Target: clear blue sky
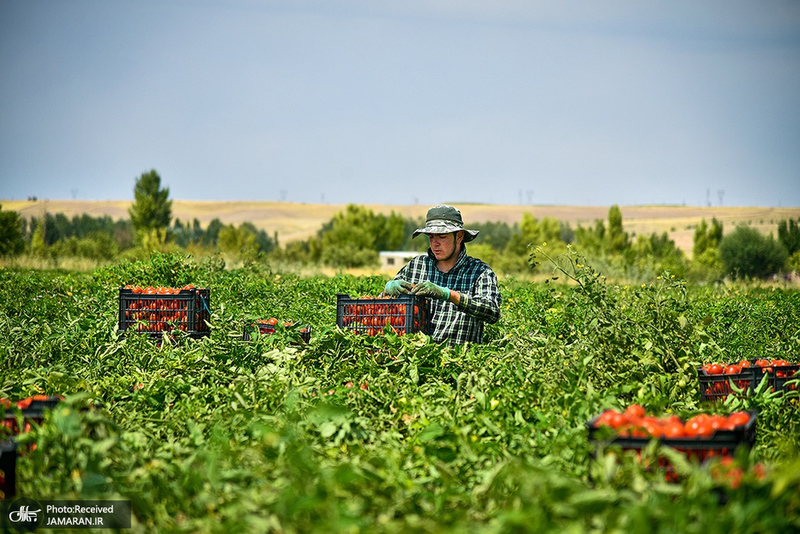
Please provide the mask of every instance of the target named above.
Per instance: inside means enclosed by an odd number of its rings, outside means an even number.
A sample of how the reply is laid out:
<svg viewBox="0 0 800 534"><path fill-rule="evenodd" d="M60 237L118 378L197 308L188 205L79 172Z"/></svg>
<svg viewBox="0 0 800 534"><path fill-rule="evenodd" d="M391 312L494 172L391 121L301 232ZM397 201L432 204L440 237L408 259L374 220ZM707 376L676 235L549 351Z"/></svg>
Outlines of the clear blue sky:
<svg viewBox="0 0 800 534"><path fill-rule="evenodd" d="M144 171L157 170L174 199L413 204L456 202L605 205L668 204L746 206L800 206L800 0L451 1L62 0L0 0L0 199L132 199L135 179Z"/></svg>

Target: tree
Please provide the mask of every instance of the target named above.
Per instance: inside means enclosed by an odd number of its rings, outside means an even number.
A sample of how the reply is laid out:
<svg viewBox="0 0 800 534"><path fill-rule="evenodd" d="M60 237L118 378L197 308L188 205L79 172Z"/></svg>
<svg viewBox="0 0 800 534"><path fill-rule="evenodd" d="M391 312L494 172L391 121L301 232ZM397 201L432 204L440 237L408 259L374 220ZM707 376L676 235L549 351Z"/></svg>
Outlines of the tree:
<svg viewBox="0 0 800 534"><path fill-rule="evenodd" d="M23 252L25 245L23 230L23 222L17 211L2 211L2 205L0 205L0 256L14 256Z"/></svg>
<svg viewBox="0 0 800 534"><path fill-rule="evenodd" d="M405 219L400 215L393 211L387 216L380 214L374 217L373 224L376 232L375 243L375 248L379 251L384 250L399 250L405 240Z"/></svg>
<svg viewBox="0 0 800 534"><path fill-rule="evenodd" d="M702 256L707 250L717 248L723 236L723 226L716 218L712 218L710 227L704 218L695 230L693 237L693 248L692 253L695 258Z"/></svg>
<svg viewBox="0 0 800 534"><path fill-rule="evenodd" d="M784 220L781 220L778 225L778 238L785 248L790 256L800 251L800 229L798 226L797 221L790 219L788 221Z"/></svg>
<svg viewBox="0 0 800 534"><path fill-rule="evenodd" d="M667 271L680 278L684 278L687 271L687 264L685 256L682 250L678 248L673 240L669 238L667 231L661 234L653 233L648 236L640 234L633 246L636 256L636 264L641 268L652 267L659 272Z"/></svg>
<svg viewBox="0 0 800 534"><path fill-rule="evenodd" d="M206 246L212 247L217 245L218 237L220 232L224 225L219 218L213 218L209 223L203 235L202 239L202 243Z"/></svg>
<svg viewBox="0 0 800 534"><path fill-rule="evenodd" d="M622 213L618 205L612 205L609 210L607 228L602 219L596 219L594 228L588 228L578 227L575 236L578 244L584 252L601 253L620 255L624 255L631 250L631 242L628 233L624 231Z"/></svg>
<svg viewBox="0 0 800 534"><path fill-rule="evenodd" d="M131 221L140 239L143 234L155 234L161 242L166 241L166 232L170 223L172 202L169 198L169 188L161 189L161 177L154 169L147 173L143 173L136 181L134 189L135 200L129 211Z"/></svg>
<svg viewBox="0 0 800 534"><path fill-rule="evenodd" d="M609 209L608 218L608 230L606 239L608 250L615 253L624 253L630 246L630 242L628 234L623 230L623 218L622 213L618 205L614 205Z"/></svg>
<svg viewBox="0 0 800 534"><path fill-rule="evenodd" d="M738 226L734 232L724 237L719 246L720 256L726 273L736 277L745 278L749 277L758 278L765 278L782 270L786 263L788 256L786 249L771 236L767 237L756 230L745 226Z"/></svg>
<svg viewBox="0 0 800 534"><path fill-rule="evenodd" d="M376 229L374 213L366 207L350 204L344 212L337 213L334 217L320 232L321 258L327 264L338 267L361 267L378 262L378 252L376 248Z"/></svg>
<svg viewBox="0 0 800 534"><path fill-rule="evenodd" d="M719 246L723 236L723 224L713 217L710 226L704 218L694 231L693 240L692 259L693 273L695 273L696 277L708 279L721 279L724 271L724 267L720 257Z"/></svg>
<svg viewBox="0 0 800 534"><path fill-rule="evenodd" d="M252 227L253 226L243 222L238 228L231 224L221 228L218 235L218 246L224 251L241 258L249 257L255 255L258 251L258 245L256 241L256 233Z"/></svg>

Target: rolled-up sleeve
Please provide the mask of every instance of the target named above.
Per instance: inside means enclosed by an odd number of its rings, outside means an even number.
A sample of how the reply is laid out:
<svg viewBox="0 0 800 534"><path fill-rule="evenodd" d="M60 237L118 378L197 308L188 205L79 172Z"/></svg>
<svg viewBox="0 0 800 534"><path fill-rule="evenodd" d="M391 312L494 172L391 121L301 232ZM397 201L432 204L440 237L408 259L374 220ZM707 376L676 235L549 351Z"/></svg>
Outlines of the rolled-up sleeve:
<svg viewBox="0 0 800 534"><path fill-rule="evenodd" d="M470 293L460 292L460 301L456 308L470 316L491 324L496 323L500 317L500 310L502 299L498 287L498 283L495 273L487 267L478 277L473 284Z"/></svg>

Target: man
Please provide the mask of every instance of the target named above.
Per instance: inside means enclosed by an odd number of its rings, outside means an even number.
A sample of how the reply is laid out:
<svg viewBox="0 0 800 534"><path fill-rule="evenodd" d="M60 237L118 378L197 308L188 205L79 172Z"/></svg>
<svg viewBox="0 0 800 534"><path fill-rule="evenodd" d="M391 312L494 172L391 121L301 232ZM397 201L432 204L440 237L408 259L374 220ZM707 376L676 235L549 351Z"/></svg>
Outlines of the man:
<svg viewBox="0 0 800 534"><path fill-rule="evenodd" d="M431 335L435 342L447 341L451 345L468 342L483 343L484 323L494 323L499 320L501 299L495 274L487 264L480 260L467 255L465 243L472 241L480 231L464 229L461 213L457 208L447 205L439 205L428 210L425 227L414 231L412 239L423 233L428 236L430 245L427 254L418 256L409 261L386 286L384 291L385 295L413 294L430 299L431 313Z"/></svg>

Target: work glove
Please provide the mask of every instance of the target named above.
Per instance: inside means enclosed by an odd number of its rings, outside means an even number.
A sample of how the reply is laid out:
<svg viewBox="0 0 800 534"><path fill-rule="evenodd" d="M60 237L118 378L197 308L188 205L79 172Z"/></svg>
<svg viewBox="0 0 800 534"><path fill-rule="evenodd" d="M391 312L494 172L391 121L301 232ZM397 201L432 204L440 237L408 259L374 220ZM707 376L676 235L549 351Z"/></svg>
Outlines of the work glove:
<svg viewBox="0 0 800 534"><path fill-rule="evenodd" d="M404 280L396 279L388 281L386 285L384 290L384 294L388 296L396 296L400 294L409 294L409 290L412 288L412 284Z"/></svg>
<svg viewBox="0 0 800 534"><path fill-rule="evenodd" d="M449 300L450 296L450 290L447 288L439 286L430 281L425 281L416 285L411 291L412 294L422 297L428 297L443 300Z"/></svg>

